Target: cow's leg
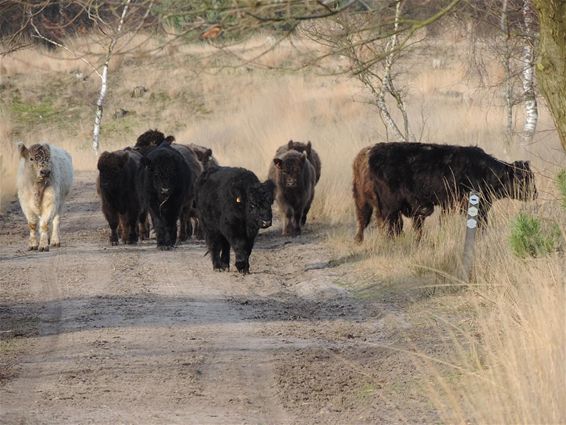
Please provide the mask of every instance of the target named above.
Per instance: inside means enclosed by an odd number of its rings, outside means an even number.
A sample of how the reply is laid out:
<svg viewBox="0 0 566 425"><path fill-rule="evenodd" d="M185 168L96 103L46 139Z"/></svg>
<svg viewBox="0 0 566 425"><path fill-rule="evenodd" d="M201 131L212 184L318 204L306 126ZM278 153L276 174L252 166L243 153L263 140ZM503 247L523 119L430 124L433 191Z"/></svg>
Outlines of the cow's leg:
<svg viewBox="0 0 566 425"><path fill-rule="evenodd" d="M307 215L310 210L313 198L311 198L307 203L303 211L300 223L303 227L305 224L307 219Z"/></svg>
<svg viewBox="0 0 566 425"><path fill-rule="evenodd" d="M128 230L126 242L128 244L137 244L139 237L137 224L139 215L137 211L134 210L129 212L127 216L127 226Z"/></svg>
<svg viewBox="0 0 566 425"><path fill-rule="evenodd" d="M251 253L253 246L253 242L245 239L236 239L231 244L236 256L236 267L238 271L243 274L249 274L249 257Z"/></svg>
<svg viewBox="0 0 566 425"><path fill-rule="evenodd" d="M300 235L301 233L301 222L303 214L302 210L295 209L294 211L293 218L293 234L296 235Z"/></svg>
<svg viewBox="0 0 566 425"><path fill-rule="evenodd" d="M357 228L357 232L355 236L355 240L358 244L362 242L364 238L364 230L369 224L373 211L372 206L368 203L364 203L360 206L356 201L356 208Z"/></svg>
<svg viewBox="0 0 566 425"><path fill-rule="evenodd" d="M201 223L200 224L200 220L197 215L194 218L194 235L195 239L199 240L203 240L204 238L204 236Z"/></svg>
<svg viewBox="0 0 566 425"><path fill-rule="evenodd" d="M292 207L286 206L283 211L284 213L284 219L283 230L282 235L286 236L289 235L293 235L295 226L293 221L293 216L294 216Z"/></svg>
<svg viewBox="0 0 566 425"><path fill-rule="evenodd" d="M218 271L223 271L227 269L223 265L221 258L221 253L223 245L223 236L215 232L208 232L206 238L207 247L212 259L213 270Z"/></svg>
<svg viewBox="0 0 566 425"><path fill-rule="evenodd" d="M105 207L103 209L105 217L109 225L111 232L109 239L111 245L118 245L118 234L117 230L119 221L117 212L109 208Z"/></svg>
<svg viewBox="0 0 566 425"><path fill-rule="evenodd" d="M148 216L147 211L142 211L139 215L138 220L139 232L140 240L144 240L149 238L149 227Z"/></svg>
<svg viewBox="0 0 566 425"><path fill-rule="evenodd" d="M222 235L221 240L221 250L220 265L223 271L224 270L229 270L230 258L230 245L228 241Z"/></svg>
<svg viewBox="0 0 566 425"><path fill-rule="evenodd" d="M182 210L180 217L179 241L184 242L189 239L192 233L191 210L187 207Z"/></svg>
<svg viewBox="0 0 566 425"><path fill-rule="evenodd" d="M53 208L51 208L41 214L39 222L40 239L38 249L40 251L49 251L49 226L52 221L55 214L54 213Z"/></svg>
<svg viewBox="0 0 566 425"><path fill-rule="evenodd" d="M422 230L424 222L426 216L420 214L413 217L413 228L416 233L417 237L417 241L420 241L422 237L423 232Z"/></svg>
<svg viewBox="0 0 566 425"><path fill-rule="evenodd" d="M170 241L167 224L164 217L158 216L157 214L153 214L153 225L155 230L157 245L158 249L165 250L170 249Z"/></svg>
<svg viewBox="0 0 566 425"><path fill-rule="evenodd" d="M38 249L38 245L37 234L39 218L34 214L30 214L30 215L27 220L28 222L28 227L30 232L29 235L29 242L28 249L31 250L36 250Z"/></svg>
<svg viewBox="0 0 566 425"><path fill-rule="evenodd" d="M398 212L389 213L386 217L386 221L388 228L387 230L390 237L394 237L400 235L403 229L403 222L401 213L397 211Z"/></svg>
<svg viewBox="0 0 566 425"><path fill-rule="evenodd" d="M51 246L56 247L60 247L60 233L59 235L60 227L60 221L61 211L58 211L56 215L54 216L52 224L51 242Z"/></svg>
<svg viewBox="0 0 566 425"><path fill-rule="evenodd" d="M129 225L128 218L127 214L119 214L119 228L120 238L122 241L122 243L126 244L127 242L129 231Z"/></svg>

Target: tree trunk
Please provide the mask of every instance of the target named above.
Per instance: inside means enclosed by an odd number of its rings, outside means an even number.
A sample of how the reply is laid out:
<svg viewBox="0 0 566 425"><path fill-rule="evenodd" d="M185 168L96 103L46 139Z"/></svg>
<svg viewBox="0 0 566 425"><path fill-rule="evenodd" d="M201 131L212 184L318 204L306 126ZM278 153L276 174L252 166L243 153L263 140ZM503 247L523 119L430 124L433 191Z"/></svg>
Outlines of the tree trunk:
<svg viewBox="0 0 566 425"><path fill-rule="evenodd" d="M566 29L566 2L557 0L532 0L539 16L540 36L537 69L538 81L553 117L563 147L566 151Z"/></svg>
<svg viewBox="0 0 566 425"><path fill-rule="evenodd" d="M506 121L506 131L510 140L513 133L513 105L514 101L513 96L513 85L511 67L511 62L512 50L510 44L510 35L508 19L508 0L503 0L500 23L500 29L503 34L504 40L504 49L502 61L505 74L504 92Z"/></svg>
<svg viewBox="0 0 566 425"><path fill-rule="evenodd" d="M525 45L523 49L523 69L522 76L525 111L525 121L523 131L523 137L526 142L530 142L533 138L535 133L538 119L538 110L536 98L536 94L534 84L534 52L535 36L533 28L533 19L531 5L531 0L523 0L523 13L525 38Z"/></svg>

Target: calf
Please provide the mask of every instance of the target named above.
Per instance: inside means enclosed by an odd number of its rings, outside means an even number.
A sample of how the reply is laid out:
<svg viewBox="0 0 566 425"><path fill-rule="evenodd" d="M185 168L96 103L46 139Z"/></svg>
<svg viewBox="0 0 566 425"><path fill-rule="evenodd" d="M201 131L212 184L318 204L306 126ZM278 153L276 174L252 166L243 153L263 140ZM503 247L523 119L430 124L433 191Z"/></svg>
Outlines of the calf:
<svg viewBox="0 0 566 425"><path fill-rule="evenodd" d="M242 168L216 167L205 171L200 177L197 184L196 204L204 232L208 249L212 257L213 269L221 271L228 270L230 261L230 248L234 250L236 258L236 268L241 273L249 273L249 259L259 228L271 227L274 184L269 180L261 184L253 172Z"/></svg>
<svg viewBox="0 0 566 425"><path fill-rule="evenodd" d="M412 218L414 227L420 237L425 218L433 213L435 206L440 206L445 211L464 204L467 194L472 190L480 192L482 198L478 214L480 225L484 226L487 222L487 215L493 200L508 197L522 200L535 199L537 195L533 174L528 161L503 162L484 152L481 148L431 144L411 143L379 143L369 148L365 148L359 153L354 162L354 195L358 222L357 241L362 241L364 229L368 224L374 208L379 221L385 225L390 235L398 235L403 229L402 215Z"/></svg>
<svg viewBox="0 0 566 425"><path fill-rule="evenodd" d="M307 215L310 209L313 198L316 181L315 169L307 157L307 152L300 153L295 150L290 150L274 158L269 170L269 179L275 183L276 189L276 198L280 211L284 216L283 235L297 235L301 233L301 226L306 223Z"/></svg>
<svg viewBox="0 0 566 425"><path fill-rule="evenodd" d="M307 157L313 166L315 170L316 179L315 183L318 183L321 175L321 161L319 156L317 152L313 149L310 140L306 143L299 142L291 140L287 144L279 147L276 152L275 156L278 157L287 152L291 150L294 150L301 153L305 152L307 153Z"/></svg>
<svg viewBox="0 0 566 425"><path fill-rule="evenodd" d="M97 166L99 173L97 180L97 190L102 202L102 211L111 229L110 240L111 245L118 245L118 236L117 229L119 224L122 243L133 244L137 243L139 238L143 239L148 237L149 233L147 218L147 203L145 192L144 171L141 163L142 157L141 153L129 148L112 152L104 152L100 155Z"/></svg>
<svg viewBox="0 0 566 425"><path fill-rule="evenodd" d="M191 208L194 196L193 175L190 168L182 154L167 144L163 144L147 153L141 160L144 167L145 192L148 200L151 215L156 234L158 249L167 250L175 246L177 239L177 221L181 216L182 212Z"/></svg>
<svg viewBox="0 0 566 425"><path fill-rule="evenodd" d="M19 202L27 220L30 232L29 245L29 250L49 251L49 245L56 247L60 246L59 226L65 200L70 190L73 179L73 169L71 156L62 149L50 144L34 144L29 149L22 143L17 143L20 155L20 162L17 177L17 189ZM36 237L38 223L40 235L39 244ZM52 229L50 240L48 234L50 225Z"/></svg>

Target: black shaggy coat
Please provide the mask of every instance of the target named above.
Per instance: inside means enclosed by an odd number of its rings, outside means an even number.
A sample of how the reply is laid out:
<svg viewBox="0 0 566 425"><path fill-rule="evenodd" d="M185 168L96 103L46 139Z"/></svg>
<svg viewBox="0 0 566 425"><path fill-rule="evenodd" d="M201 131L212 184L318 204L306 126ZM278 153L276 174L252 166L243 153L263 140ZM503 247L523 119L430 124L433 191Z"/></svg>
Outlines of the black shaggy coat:
<svg viewBox="0 0 566 425"><path fill-rule="evenodd" d="M369 170L367 174L373 188L377 205L371 205L356 201L359 227L358 235L362 234L375 207L377 218L387 226L390 235L394 235L402 232L402 215L413 218L413 224L419 235L426 217L432 214L435 206L440 206L445 211L453 207L462 207L470 190L480 191L481 199L478 216L481 225L485 225L487 221L487 214L494 200L507 197L524 200L536 198L536 190L534 176L527 161L508 163L499 160L477 147L465 147L459 146L401 142L403 143L379 143L369 149L367 156Z"/></svg>
<svg viewBox="0 0 566 425"><path fill-rule="evenodd" d="M275 183L276 187L276 199L279 208L284 217L284 221L282 235L297 235L301 233L301 227L305 224L314 196L316 180L315 168L308 159L306 152L300 153L294 150L290 150L275 157L270 165L269 172L269 179Z"/></svg>
<svg viewBox="0 0 566 425"><path fill-rule="evenodd" d="M147 208L147 201L144 188L144 173L141 163L142 155L135 151L127 149L110 152L104 152L100 155L97 166L99 173L97 180L97 190L102 202L102 211L111 229L110 240L111 245L118 245L118 235L117 228L120 227L120 236L123 242L129 244L136 244L139 238L143 239L148 237Z"/></svg>
<svg viewBox="0 0 566 425"><path fill-rule="evenodd" d="M222 167L216 167L207 170L202 174L197 183L196 205L204 232L207 245L212 258L213 269L222 271L229 269L230 257L230 248L234 250L236 258L236 268L241 273L249 273L249 258L259 229L271 226L272 220L272 209L274 185L270 180L262 184L253 172L242 168Z"/></svg>
<svg viewBox="0 0 566 425"><path fill-rule="evenodd" d="M156 233L158 249L169 249L174 247L177 240L177 221L181 216L182 212L191 209L194 196L193 175L189 166L182 155L176 150L167 144L163 144L148 153L142 160L145 166L146 192L149 203L149 208Z"/></svg>

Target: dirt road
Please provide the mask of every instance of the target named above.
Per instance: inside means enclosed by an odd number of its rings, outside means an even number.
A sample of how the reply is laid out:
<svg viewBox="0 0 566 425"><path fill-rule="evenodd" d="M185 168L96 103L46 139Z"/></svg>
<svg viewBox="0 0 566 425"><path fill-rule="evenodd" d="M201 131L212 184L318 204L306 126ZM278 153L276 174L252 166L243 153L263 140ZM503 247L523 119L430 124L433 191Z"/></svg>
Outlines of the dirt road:
<svg viewBox="0 0 566 425"><path fill-rule="evenodd" d="M62 221L62 248L46 253L26 252L26 225L17 203L0 220L0 424L119 424L299 424L421 422L435 418L431 408L416 389L407 388L407 372L413 370L411 361L381 347L398 341L394 329L383 324L392 317L393 305L356 299L343 285L352 271L347 267L328 267L329 257L323 242L324 229L314 225L309 232L295 240L280 237L278 225L260 235L251 259L252 275L213 272L203 244L190 242L171 252L160 252L151 242L132 247L110 247L94 185L95 173L79 173Z"/></svg>

